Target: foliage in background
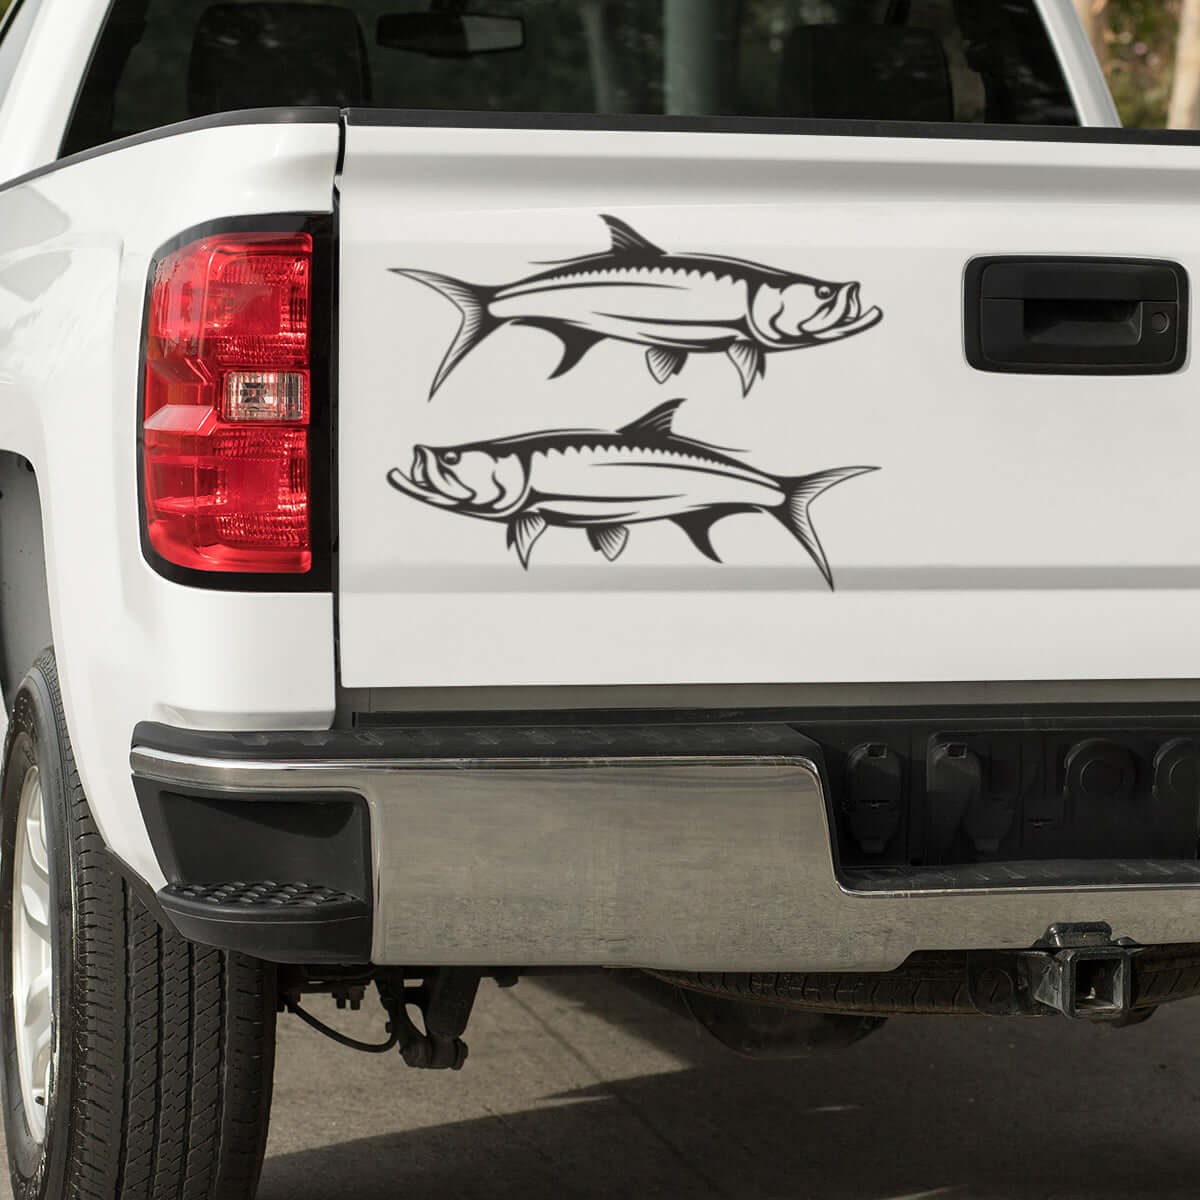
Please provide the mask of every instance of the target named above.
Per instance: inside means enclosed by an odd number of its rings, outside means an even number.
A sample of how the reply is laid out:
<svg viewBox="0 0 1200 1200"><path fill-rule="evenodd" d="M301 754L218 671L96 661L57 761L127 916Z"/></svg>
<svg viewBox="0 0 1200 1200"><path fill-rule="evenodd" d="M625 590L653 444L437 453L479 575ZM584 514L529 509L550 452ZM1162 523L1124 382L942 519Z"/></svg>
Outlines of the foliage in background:
<svg viewBox="0 0 1200 1200"><path fill-rule="evenodd" d="M1181 5L1180 0L1097 0L1095 6L1099 11L1101 57L1109 84L1126 125L1133 127L1163 127L1166 123L1174 66Z"/></svg>

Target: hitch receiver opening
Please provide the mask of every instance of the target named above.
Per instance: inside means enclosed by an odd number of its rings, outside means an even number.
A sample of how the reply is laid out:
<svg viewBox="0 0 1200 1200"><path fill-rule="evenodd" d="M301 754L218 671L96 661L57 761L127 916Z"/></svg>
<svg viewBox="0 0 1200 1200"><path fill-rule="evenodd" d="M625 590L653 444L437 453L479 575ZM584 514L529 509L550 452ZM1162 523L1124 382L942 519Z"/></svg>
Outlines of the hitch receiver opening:
<svg viewBox="0 0 1200 1200"><path fill-rule="evenodd" d="M1062 950L1047 960L1034 988L1034 999L1074 1020L1116 1020L1129 1014L1132 1002L1132 951L1121 947L1109 946Z"/></svg>

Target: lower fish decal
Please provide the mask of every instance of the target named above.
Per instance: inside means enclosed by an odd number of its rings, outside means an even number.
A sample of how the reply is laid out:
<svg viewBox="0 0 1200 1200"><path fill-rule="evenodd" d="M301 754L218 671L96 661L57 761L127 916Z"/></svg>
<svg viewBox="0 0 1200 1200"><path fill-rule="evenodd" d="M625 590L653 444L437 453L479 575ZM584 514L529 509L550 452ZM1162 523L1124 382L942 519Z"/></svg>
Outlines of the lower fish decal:
<svg viewBox="0 0 1200 1200"><path fill-rule="evenodd" d="M592 547L612 562L620 558L628 543L631 525L670 520L682 529L701 553L717 563L721 560L711 541L712 527L728 515L763 512L774 517L804 546L832 590L834 577L810 516L811 504L830 488L879 468L849 467L796 477L775 476L753 469L716 447L674 434L673 421L682 401L677 398L615 432L580 430L547 431L444 448L417 445L408 475L395 468L386 477L393 488L428 505L504 525L523 566L528 568L534 546L550 526L585 530Z"/></svg>
<svg viewBox="0 0 1200 1200"><path fill-rule="evenodd" d="M615 217L602 216L612 240L609 251L568 260L527 278L500 286L478 285L433 272L395 267L392 271L429 287L454 304L462 314L459 330L431 385L430 400L461 361L494 331L507 324L540 328L561 339L564 353L552 379L567 373L596 345L606 338L645 346L647 367L660 385L680 373L691 353L725 354L738 372L744 396L765 373L767 354L834 343L869 330L884 318L881 309L862 306L859 282L829 282L748 261L706 254L670 254Z"/></svg>

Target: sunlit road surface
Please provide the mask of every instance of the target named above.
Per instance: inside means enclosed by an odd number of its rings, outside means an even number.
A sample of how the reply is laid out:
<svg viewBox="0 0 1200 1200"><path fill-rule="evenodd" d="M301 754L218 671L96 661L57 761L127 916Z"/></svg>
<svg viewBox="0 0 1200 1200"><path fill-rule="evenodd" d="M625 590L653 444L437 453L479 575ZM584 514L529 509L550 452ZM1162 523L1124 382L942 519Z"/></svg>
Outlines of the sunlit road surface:
<svg viewBox="0 0 1200 1200"><path fill-rule="evenodd" d="M1036 1200L1193 1197L1200 1195L1200 1000L1161 1010L1149 1023L1122 1032L1052 1020L897 1019L851 1050L807 1062L757 1063L740 1060L676 1017L601 977L524 983L506 992L485 981L468 1038L472 1055L462 1073L423 1073L404 1069L397 1054L368 1056L343 1049L282 1016L272 1129L260 1200L466 1200L658 1197L788 1200L811 1197L862 1200ZM382 1037L382 1011L372 995L360 1014L338 1013L330 1003L312 1002L319 1015L364 1040Z"/></svg>

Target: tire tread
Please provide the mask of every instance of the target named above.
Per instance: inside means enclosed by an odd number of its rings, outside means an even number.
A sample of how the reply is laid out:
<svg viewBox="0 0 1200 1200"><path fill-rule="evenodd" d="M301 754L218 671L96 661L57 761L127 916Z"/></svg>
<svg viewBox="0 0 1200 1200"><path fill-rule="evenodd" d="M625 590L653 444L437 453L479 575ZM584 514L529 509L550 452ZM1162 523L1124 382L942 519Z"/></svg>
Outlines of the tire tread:
<svg viewBox="0 0 1200 1200"><path fill-rule="evenodd" d="M256 1191L266 1139L274 1061L274 969L255 960L190 943L160 922L115 868L88 807L68 739L53 653L47 650L34 665L48 684L63 761L74 920L73 1072L70 1141L65 1188L47 1193L76 1200L251 1200Z"/></svg>

